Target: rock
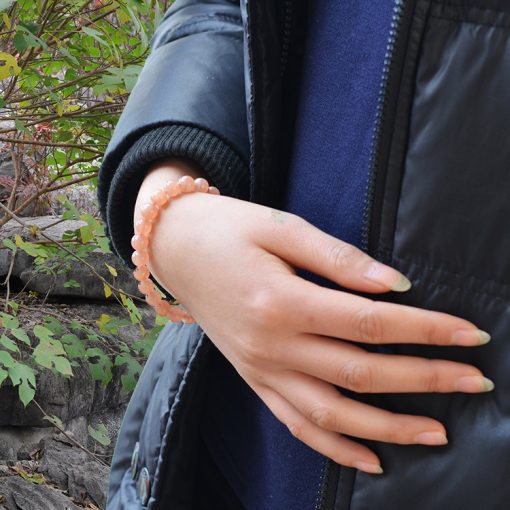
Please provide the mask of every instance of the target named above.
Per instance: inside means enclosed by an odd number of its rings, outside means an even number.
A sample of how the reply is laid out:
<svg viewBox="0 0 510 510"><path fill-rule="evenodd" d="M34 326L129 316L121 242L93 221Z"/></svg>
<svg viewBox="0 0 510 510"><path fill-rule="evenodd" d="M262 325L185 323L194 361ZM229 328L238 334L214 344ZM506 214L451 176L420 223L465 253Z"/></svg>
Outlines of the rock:
<svg viewBox="0 0 510 510"><path fill-rule="evenodd" d="M52 435L52 430L48 428L18 427L2 427L0 430L0 460L30 460L30 453L37 449L41 440L46 437Z"/></svg>
<svg viewBox="0 0 510 510"><path fill-rule="evenodd" d="M33 258L18 249L10 276L20 278L27 288L44 295L65 296L79 297L98 300L106 300L103 283L85 264L73 260L67 267L61 267L61 272L55 271L47 274L37 270L33 263ZM126 267L120 259L113 253L104 254L99 248L88 254L85 260L93 267L96 272L117 288L121 288L128 293L143 298L137 287L138 283L133 277L131 269ZM75 230L87 224L83 221L73 220L63 220L58 216L37 216L22 218L29 225L34 225L52 239L60 241L67 230ZM18 233L25 241L34 241L38 239L31 234L28 229L19 224L16 220L10 219L0 230L0 241L5 238L14 239ZM0 275L8 274L11 261L11 251L3 247L0 251ZM118 277L113 277L107 268L106 264L116 268ZM80 285L67 287L63 285L72 278Z"/></svg>
<svg viewBox="0 0 510 510"><path fill-rule="evenodd" d="M66 271L59 274L43 274L32 266L25 268L18 276L29 289L44 295L47 293L53 296L69 296L98 300L105 300L104 284L91 269L82 263L73 263ZM138 283L133 276L132 272L120 264L117 256L100 252L92 252L84 259L95 268L93 269L113 286L131 294L142 297L137 287ZM113 277L105 264L115 267L117 271L117 277ZM67 286L63 285L69 280L75 280L79 286Z"/></svg>
<svg viewBox="0 0 510 510"><path fill-rule="evenodd" d="M46 478L62 489L68 491L69 495L78 501L84 502L89 498L102 509L106 504L107 487L109 468L101 464L79 448L56 440L52 438L44 442L44 453L40 465L40 470Z"/></svg>
<svg viewBox="0 0 510 510"><path fill-rule="evenodd" d="M80 508L58 490L46 485L37 485L18 476L14 475L0 478L0 494L4 496L5 500L3 504L6 510L80 510Z"/></svg>

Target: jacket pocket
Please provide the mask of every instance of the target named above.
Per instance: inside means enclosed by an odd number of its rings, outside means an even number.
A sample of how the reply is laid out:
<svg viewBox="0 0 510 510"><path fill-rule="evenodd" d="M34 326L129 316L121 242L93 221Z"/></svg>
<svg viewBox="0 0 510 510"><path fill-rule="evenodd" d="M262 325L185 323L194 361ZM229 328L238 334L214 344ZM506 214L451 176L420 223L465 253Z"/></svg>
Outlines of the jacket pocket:
<svg viewBox="0 0 510 510"><path fill-rule="evenodd" d="M378 248L383 257L411 260L426 267L440 268L448 273L465 276L463 281L475 286L483 284L500 292L500 285L510 285L510 236L506 235L505 223L510 216L510 144L507 137L510 132L510 7L506 1L451 1L445 2L419 2L416 17L422 16L423 29L415 56L411 55L402 75L410 83L401 85L400 112L396 117L383 204Z"/></svg>

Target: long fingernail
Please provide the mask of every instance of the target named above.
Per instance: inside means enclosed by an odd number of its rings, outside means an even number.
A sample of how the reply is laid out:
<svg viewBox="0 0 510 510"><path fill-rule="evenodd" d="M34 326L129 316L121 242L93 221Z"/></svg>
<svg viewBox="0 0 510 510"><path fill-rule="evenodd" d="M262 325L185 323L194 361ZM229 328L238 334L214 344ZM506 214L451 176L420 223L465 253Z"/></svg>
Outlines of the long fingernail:
<svg viewBox="0 0 510 510"><path fill-rule="evenodd" d="M396 270L376 261L371 264L369 269L364 276L366 279L383 286L391 290L399 292L404 292L410 289L412 285L410 281L403 274Z"/></svg>
<svg viewBox="0 0 510 510"><path fill-rule="evenodd" d="M455 331L452 336L452 343L456 345L464 346L483 345L487 344L491 339L490 334L482 330L472 329L468 330L466 329Z"/></svg>
<svg viewBox="0 0 510 510"><path fill-rule="evenodd" d="M481 376L465 376L458 379L456 383L456 388L458 391L470 393L488 392L493 390L495 386L493 381L485 377Z"/></svg>
<svg viewBox="0 0 510 510"><path fill-rule="evenodd" d="M375 464L364 462L359 462L355 464L355 467L360 470L370 474L382 474L383 470L381 466L377 464Z"/></svg>
<svg viewBox="0 0 510 510"><path fill-rule="evenodd" d="M423 432L418 434L415 438L416 443L427 445L444 445L448 444L448 440L446 436L442 433L438 432Z"/></svg>

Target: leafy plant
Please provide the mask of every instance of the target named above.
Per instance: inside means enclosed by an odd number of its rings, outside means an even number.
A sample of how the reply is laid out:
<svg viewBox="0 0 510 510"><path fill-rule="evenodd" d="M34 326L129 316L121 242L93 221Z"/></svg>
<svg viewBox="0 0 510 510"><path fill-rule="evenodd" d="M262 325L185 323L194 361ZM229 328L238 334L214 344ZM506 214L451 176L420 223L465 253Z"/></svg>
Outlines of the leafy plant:
<svg viewBox="0 0 510 510"><path fill-rule="evenodd" d="M144 328L138 306L140 298L130 295L116 284L118 268L106 263L110 279L99 274L86 260L94 250L111 253L97 209L80 211L69 199L66 192L77 185L88 185L93 192L97 183L97 172L114 126L148 54L150 37L171 2L156 0L0 0L0 158L11 161L14 175L0 178L0 227L13 218L26 227L31 237L28 241L19 235L2 241L13 257L20 251L30 256L37 271L60 276L76 263L87 266L103 283L105 298L116 299L123 307L125 318L100 315L93 327L75 320L46 315L38 324L21 323L19 312L24 305L19 294L13 298L7 281L4 311L0 313L0 385L8 382L17 388L20 401L26 406L36 398L38 377L42 370L50 370L59 377L70 378L79 363L86 363L93 379L104 385L110 384L115 367L125 367L122 384L125 391L132 391L146 359L166 319L157 316L155 326L149 332ZM81 220L85 224L78 229L67 231L61 240L50 239L42 229L23 222L22 214L52 210L58 204L63 210L62 219ZM140 330L140 340L130 345L120 340L114 348L107 340L108 335L119 335L126 324L136 324ZM68 278L65 287L79 287L78 281ZM102 437L98 428L92 433L98 438Z"/></svg>

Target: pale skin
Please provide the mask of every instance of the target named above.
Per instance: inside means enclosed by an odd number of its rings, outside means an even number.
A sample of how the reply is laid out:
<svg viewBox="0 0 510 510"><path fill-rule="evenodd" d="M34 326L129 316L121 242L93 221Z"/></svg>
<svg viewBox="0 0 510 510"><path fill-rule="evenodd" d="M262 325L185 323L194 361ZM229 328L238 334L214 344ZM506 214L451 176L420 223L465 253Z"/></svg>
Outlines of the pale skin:
<svg viewBox="0 0 510 510"><path fill-rule="evenodd" d="M490 337L467 320L443 313L378 301L376 295L391 291L406 292L410 284L404 276L392 268L377 262L359 249L325 233L296 215L227 196L193 193L180 197L161 211L152 233L149 268L155 279L181 302L239 374L294 436L315 450L341 464L375 474L382 473L381 461L371 449L343 435L391 443L439 446L447 443L445 426L429 417L393 413L347 398L335 386L360 393L453 392L477 393L492 390L493 384L475 366L444 360L366 352L357 342L377 344L400 343L477 347L488 341ZM180 176L205 177L198 167L176 157L156 164L148 170L138 194L133 221L140 219L140 206L169 179L178 180ZM298 267L325 277L345 288L373 294L374 300L323 287L297 276Z"/></svg>

